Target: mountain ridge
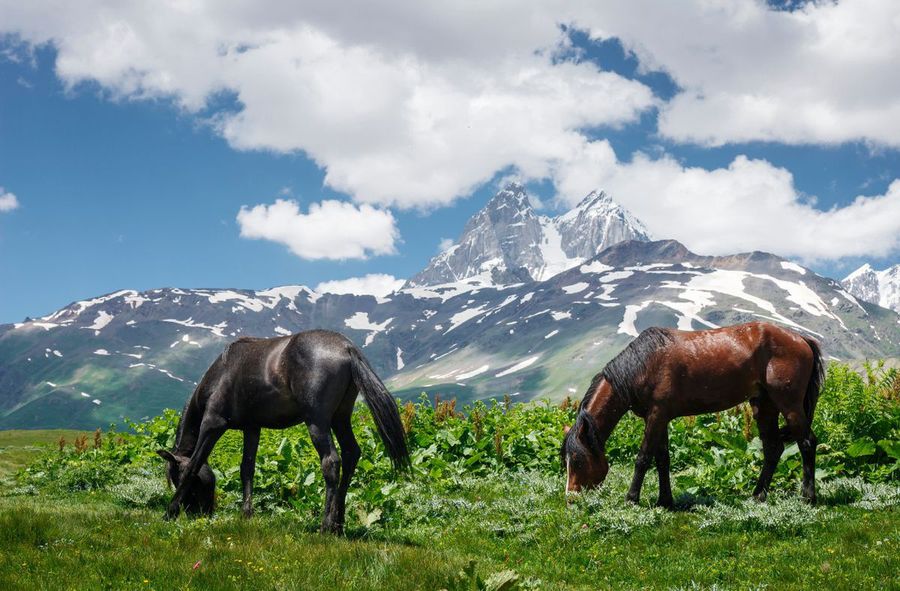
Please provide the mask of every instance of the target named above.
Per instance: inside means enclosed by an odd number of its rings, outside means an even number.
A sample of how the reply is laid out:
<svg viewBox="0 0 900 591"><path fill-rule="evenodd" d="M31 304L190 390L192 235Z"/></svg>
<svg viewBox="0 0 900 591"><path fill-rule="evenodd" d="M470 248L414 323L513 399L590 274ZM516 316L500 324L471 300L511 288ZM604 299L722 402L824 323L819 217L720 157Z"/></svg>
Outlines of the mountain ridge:
<svg viewBox="0 0 900 591"><path fill-rule="evenodd" d="M179 408L208 366L229 341L241 336L274 336L314 328L337 329L359 345L395 395L414 399L423 391L468 401L510 394L516 399L559 398L581 390L593 374L643 328L654 325L697 329L755 320L773 321L818 338L829 358L848 359L900 356L900 315L856 299L838 284L773 254L755 252L719 257L698 256L676 241L624 241L549 279L488 286L475 279L422 287L405 287L387 296L319 293L305 286L284 286L262 290L164 288L144 291L124 290L77 302L44 317L0 327L0 428L35 427L94 427L152 415L167 407Z"/></svg>

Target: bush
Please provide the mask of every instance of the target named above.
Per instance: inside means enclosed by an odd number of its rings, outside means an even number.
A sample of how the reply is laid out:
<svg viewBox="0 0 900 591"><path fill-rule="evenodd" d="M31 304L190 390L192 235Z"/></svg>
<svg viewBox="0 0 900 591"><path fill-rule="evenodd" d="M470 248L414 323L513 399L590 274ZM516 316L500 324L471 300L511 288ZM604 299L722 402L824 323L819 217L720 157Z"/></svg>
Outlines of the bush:
<svg viewBox="0 0 900 591"><path fill-rule="evenodd" d="M424 395L415 403L406 403L400 409L412 457L413 481L452 490L474 476L542 474L546 482L557 483L546 476L561 474L558 456L564 426L573 422L577 406L567 400L561 405L544 402L511 404L507 401L479 402L458 410L454 401L430 401ZM896 483L900 467L900 372L867 364L865 378L842 364L830 364L813 425L820 443L817 476L821 483L838 478L859 478L851 482ZM129 423L130 432L98 434L93 447L83 444L47 453L19 475L20 484L44 490L111 490L118 501L134 506L156 505L165 494L161 460L154 450L173 447L179 414L171 410L140 424ZM692 497L747 497L761 467L761 447L756 429L746 406L720 413L679 419L670 424L670 445L675 492ZM291 510L319 514L325 493L318 458L303 425L283 430L263 430L253 492L259 510ZM361 407L353 416L353 427L363 453L348 498L348 513L372 526L396 513L400 487L367 409ZM237 508L241 493L239 470L242 448L241 434L230 430L219 442L210 460L218 478L219 506ZM607 445L610 462L628 472L643 434L642 420L628 414L617 427ZM800 474L800 458L795 443L787 447L776 474L775 487L794 491ZM594 520L589 526L599 529L628 528L628 517L624 513L608 523ZM438 503L428 510L438 513L455 509ZM834 484L834 498L852 493ZM868 494L858 487L860 503Z"/></svg>

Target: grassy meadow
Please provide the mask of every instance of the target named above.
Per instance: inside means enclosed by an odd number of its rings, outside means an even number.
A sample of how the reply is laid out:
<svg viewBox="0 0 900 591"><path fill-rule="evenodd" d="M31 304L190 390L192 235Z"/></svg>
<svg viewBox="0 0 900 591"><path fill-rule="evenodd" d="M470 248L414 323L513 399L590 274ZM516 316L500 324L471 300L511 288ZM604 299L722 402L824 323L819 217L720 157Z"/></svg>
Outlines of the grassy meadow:
<svg viewBox="0 0 900 591"><path fill-rule="evenodd" d="M819 504L809 507L798 498L799 458L794 445L787 449L766 504L747 500L761 463L758 437L745 409L676 421L670 434L677 512L655 508L655 472L649 473L640 507L624 503L641 424L633 416L623 421L607 445L613 468L605 485L566 504L557 453L563 426L574 417L574 402L511 405L508 401L457 409L454 402L426 400L400 407L414 460L410 475L394 475L365 409L358 411L354 427L364 454L348 499L346 539L318 535L323 489L317 459L303 427L263 433L256 480L256 516L248 521L239 516L240 433L228 433L210 460L218 476L218 508L215 517L164 522L161 517L169 494L155 449L171 445L177 418L173 411L124 430L91 434L28 432L0 433L0 478L5 480L0 499L0 588L5 589L511 589L811 589L900 589L900 373L870 365L865 376L833 363L817 411Z"/></svg>

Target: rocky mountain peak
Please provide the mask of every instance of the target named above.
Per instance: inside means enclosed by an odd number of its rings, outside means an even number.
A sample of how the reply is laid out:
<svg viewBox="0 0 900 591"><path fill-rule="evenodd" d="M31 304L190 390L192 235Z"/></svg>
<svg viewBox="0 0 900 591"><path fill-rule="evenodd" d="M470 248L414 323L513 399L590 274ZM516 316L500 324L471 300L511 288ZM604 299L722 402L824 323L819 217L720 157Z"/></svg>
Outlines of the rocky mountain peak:
<svg viewBox="0 0 900 591"><path fill-rule="evenodd" d="M502 210L508 207L514 210L530 210L532 209L524 186L517 182L510 182L504 188L499 191L489 200L484 209L489 210Z"/></svg>
<svg viewBox="0 0 900 591"><path fill-rule="evenodd" d="M426 268L407 283L408 287L445 284L475 278L488 283L517 283L529 280L545 280L577 265L615 243L625 240L649 240L650 236L644 225L603 191L593 191L572 209L557 217L539 216L534 212L524 186L518 183L510 183L494 195L484 208L469 220L455 246L435 257Z"/></svg>
<svg viewBox="0 0 900 591"><path fill-rule="evenodd" d="M858 298L874 304L900 312L900 264L878 271L867 262L851 273L840 282L846 290Z"/></svg>

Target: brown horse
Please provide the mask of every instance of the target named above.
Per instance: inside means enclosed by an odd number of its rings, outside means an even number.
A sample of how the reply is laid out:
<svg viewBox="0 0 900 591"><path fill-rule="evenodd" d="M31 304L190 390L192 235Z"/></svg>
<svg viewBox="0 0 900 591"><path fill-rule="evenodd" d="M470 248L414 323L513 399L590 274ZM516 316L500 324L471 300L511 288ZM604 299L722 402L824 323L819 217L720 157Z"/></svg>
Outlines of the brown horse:
<svg viewBox="0 0 900 591"><path fill-rule="evenodd" d="M749 400L757 423L763 447L763 467L753 494L760 501L764 500L786 441L797 441L803 462L802 496L811 503L815 502L815 465L816 439L810 427L824 373L820 350L816 341L772 324L755 322L720 329L691 332L659 328L646 329L595 376L581 404L574 426L566 431L560 453L567 474L566 493L600 486L609 470L604 446L615 426L627 411L631 410L645 421L644 436L637 455L633 479L627 495L629 501L638 502L645 474L655 458L659 479L658 506L671 507L673 503L669 474L668 423L675 417L722 411ZM779 431L778 420L779 413L785 417L786 427Z"/></svg>

